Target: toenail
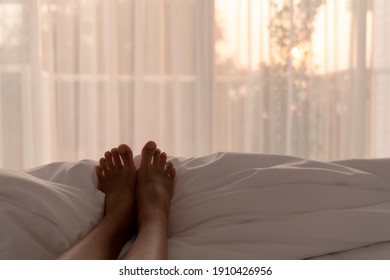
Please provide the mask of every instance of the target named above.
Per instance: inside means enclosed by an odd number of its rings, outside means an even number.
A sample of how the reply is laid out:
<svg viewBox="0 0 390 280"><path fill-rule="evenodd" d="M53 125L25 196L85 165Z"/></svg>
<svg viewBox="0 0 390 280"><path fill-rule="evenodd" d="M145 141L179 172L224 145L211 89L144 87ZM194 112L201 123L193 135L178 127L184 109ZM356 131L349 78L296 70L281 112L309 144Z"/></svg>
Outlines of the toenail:
<svg viewBox="0 0 390 280"><path fill-rule="evenodd" d="M126 154L126 148L124 146L120 146L118 149L120 153L124 154L125 152Z"/></svg>
<svg viewBox="0 0 390 280"><path fill-rule="evenodd" d="M147 147L151 149L155 149L156 147L156 143L152 141L150 141L147 143Z"/></svg>

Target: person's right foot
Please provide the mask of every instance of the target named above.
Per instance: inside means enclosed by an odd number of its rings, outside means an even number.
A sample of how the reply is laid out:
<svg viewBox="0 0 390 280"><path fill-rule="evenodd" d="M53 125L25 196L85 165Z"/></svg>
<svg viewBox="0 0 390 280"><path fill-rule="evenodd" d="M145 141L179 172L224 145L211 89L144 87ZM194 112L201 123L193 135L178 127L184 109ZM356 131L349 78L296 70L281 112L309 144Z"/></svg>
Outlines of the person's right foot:
<svg viewBox="0 0 390 280"><path fill-rule="evenodd" d="M137 173L138 184L136 189L137 199L137 221L139 231L145 224L157 222L167 226L168 214L173 193L176 171L172 163L167 160L167 155L159 150L154 142L150 141L144 147L141 154L142 157L140 167Z"/></svg>
<svg viewBox="0 0 390 280"><path fill-rule="evenodd" d="M133 154L130 148L127 145L123 144L118 147L106 152L103 158L100 159L99 166L96 166L96 173L99 180L98 184L98 188L106 194L105 201L105 215L124 217L133 216L135 209L135 197L136 173L137 171L133 159ZM128 222L133 223L131 218Z"/></svg>

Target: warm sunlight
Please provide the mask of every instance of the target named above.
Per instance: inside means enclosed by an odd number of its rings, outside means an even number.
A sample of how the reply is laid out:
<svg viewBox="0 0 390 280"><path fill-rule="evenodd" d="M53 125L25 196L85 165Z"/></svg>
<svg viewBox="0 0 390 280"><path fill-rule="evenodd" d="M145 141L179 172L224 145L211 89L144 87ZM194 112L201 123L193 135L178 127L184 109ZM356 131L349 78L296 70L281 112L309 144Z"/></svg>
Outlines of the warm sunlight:
<svg viewBox="0 0 390 280"><path fill-rule="evenodd" d="M291 51L291 54L293 58L298 60L302 58L303 54L303 50L302 49L298 47L294 47Z"/></svg>
<svg viewBox="0 0 390 280"><path fill-rule="evenodd" d="M216 53L223 59L232 59L237 66L254 70L258 68L260 62L269 61L269 49L268 34L269 32L267 28L269 20L268 8L268 1L263 1L251 0L247 1L221 0L215 0L215 10L216 24L222 29L222 39L216 43Z"/></svg>
<svg viewBox="0 0 390 280"><path fill-rule="evenodd" d="M231 59L239 67L253 70L258 68L259 64L262 62L268 63L270 59L270 41L269 24L270 19L269 10L269 1L263 1L247 0L249 1L216 0L215 4L217 25L223 26L222 31L222 38L216 45L216 54L223 59ZM351 20L350 1L326 1L326 4L321 5L313 23L314 29L311 39L310 47L311 57L318 73L337 71L349 68L349 54ZM290 52L292 57L297 60L309 51L308 47L296 46ZM337 40L331 40L333 36L337 36ZM244 16L249 14L251 17Z"/></svg>
<svg viewBox="0 0 390 280"><path fill-rule="evenodd" d="M20 4L14 3L3 3L0 7L0 47L3 46L11 47L16 46L20 43L20 38L16 31L20 31L22 26L22 9Z"/></svg>

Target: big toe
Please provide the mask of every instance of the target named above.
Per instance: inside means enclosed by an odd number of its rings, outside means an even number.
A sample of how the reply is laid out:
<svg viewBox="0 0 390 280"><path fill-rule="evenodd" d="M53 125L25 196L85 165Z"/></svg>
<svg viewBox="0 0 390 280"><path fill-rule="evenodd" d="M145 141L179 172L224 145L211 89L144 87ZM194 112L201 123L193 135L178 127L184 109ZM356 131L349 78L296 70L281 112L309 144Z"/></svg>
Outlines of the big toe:
<svg viewBox="0 0 390 280"><path fill-rule="evenodd" d="M128 145L124 144L121 144L118 148L119 153L121 158L122 158L124 166L132 167L134 166L133 153L131 149Z"/></svg>
<svg viewBox="0 0 390 280"><path fill-rule="evenodd" d="M152 141L148 141L150 142L146 143L142 150L141 154L142 156L141 162L141 166L146 166L150 165L156 149L156 143Z"/></svg>

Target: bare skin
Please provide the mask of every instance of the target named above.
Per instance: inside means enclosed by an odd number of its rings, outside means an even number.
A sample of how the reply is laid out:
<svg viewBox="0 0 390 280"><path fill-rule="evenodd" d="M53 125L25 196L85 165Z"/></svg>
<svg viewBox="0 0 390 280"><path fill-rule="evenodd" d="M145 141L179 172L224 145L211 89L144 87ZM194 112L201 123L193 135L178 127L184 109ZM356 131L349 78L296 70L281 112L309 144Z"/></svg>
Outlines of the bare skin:
<svg viewBox="0 0 390 280"><path fill-rule="evenodd" d="M126 145L121 145L118 147L106 152L104 158L100 159L99 164L96 168L96 173L99 180L98 188L106 194L105 199L105 212L104 217L97 226L81 239L58 257L60 259L116 259L123 246L129 238L131 228L135 221L135 205L134 196L136 181L136 170L133 159L133 154L130 148Z"/></svg>
<svg viewBox="0 0 390 280"><path fill-rule="evenodd" d="M174 189L174 184L176 173L172 163L167 161L167 155L159 150L154 142L148 142L144 147L142 151L142 157L140 167L137 173L138 183L136 190L136 197L137 219L138 235L131 249L124 258L126 259L168 259L167 241L168 221L169 209Z"/></svg>
<svg viewBox="0 0 390 280"><path fill-rule="evenodd" d="M104 158L100 159L96 171L99 181L98 187L106 194L105 201L105 216L98 225L66 251L60 255L58 259L116 259L123 246L129 239L136 225L138 226L138 234L133 246L124 258L131 259L164 259L168 258L167 249L167 232L169 207L172 196L176 172L172 164L168 162L166 154L157 149L155 142L148 142L143 148L140 168L137 172L133 159L133 153L127 145L123 145L106 152Z"/></svg>

